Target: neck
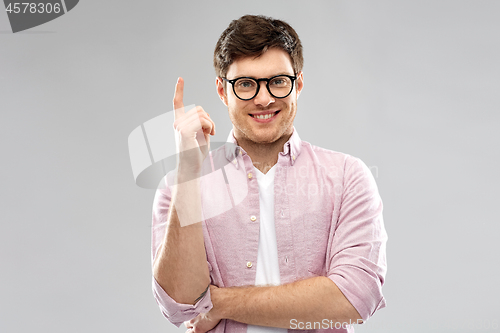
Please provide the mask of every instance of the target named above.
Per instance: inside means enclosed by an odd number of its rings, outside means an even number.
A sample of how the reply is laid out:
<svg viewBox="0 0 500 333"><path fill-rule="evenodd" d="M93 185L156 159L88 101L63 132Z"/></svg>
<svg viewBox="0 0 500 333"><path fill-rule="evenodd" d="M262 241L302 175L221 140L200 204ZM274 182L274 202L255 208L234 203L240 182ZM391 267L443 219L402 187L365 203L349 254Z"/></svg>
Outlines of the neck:
<svg viewBox="0 0 500 333"><path fill-rule="evenodd" d="M265 174L277 163L278 159L279 153L283 151L284 144L288 141L294 131L292 129L291 133L283 135L283 136L274 142L270 143L260 143L249 140L244 137L235 137L238 145L243 148L250 157L254 166L263 173Z"/></svg>

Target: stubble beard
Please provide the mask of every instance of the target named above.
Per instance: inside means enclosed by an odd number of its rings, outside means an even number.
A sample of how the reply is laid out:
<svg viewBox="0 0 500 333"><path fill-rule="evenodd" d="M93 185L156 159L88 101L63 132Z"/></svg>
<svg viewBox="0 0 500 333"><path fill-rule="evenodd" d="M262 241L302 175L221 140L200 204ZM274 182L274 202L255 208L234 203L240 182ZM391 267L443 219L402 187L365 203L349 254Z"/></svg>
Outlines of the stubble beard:
<svg viewBox="0 0 500 333"><path fill-rule="evenodd" d="M239 141L244 141L248 144L265 145L269 145L275 143L285 136L288 137L293 133L293 123L296 112L296 101L289 106L288 104L284 103L277 116L282 117L287 117L286 121L281 120L280 124L276 128L273 124L273 130L275 127L277 132L277 133L271 137L263 138L256 132L254 132L251 123L252 120L249 121L244 118L248 116L248 112L245 112L242 118L238 118L244 121L240 121L232 116L234 113L230 111L230 117L233 124L235 138ZM260 111L264 111L267 109L262 109ZM242 142L237 143L241 145Z"/></svg>

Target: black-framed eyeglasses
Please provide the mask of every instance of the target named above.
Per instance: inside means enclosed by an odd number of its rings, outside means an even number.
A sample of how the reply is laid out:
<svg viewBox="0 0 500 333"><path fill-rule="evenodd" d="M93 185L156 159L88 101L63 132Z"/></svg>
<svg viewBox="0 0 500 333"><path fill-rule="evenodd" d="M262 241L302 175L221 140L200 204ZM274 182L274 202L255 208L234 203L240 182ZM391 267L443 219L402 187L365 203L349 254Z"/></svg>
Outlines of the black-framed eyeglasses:
<svg viewBox="0 0 500 333"><path fill-rule="evenodd" d="M222 79L232 84L234 94L240 99L245 101L253 99L259 93L260 87L260 82L265 81L268 92L274 97L277 98L285 98L293 91L294 82L297 78L296 76L286 75L282 74L268 78L261 78L257 79L250 77L241 77L230 80L223 78Z"/></svg>

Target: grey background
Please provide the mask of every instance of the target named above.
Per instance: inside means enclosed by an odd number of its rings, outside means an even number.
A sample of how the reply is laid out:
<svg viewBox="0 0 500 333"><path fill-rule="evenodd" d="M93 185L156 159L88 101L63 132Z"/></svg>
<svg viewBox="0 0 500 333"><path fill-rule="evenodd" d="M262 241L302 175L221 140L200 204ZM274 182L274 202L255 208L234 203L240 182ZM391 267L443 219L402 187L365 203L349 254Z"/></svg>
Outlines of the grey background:
<svg viewBox="0 0 500 333"><path fill-rule="evenodd" d="M385 204L385 223L389 235L388 252L389 271L384 292L389 305L356 331L361 332L451 332L498 331L499 287L498 196L500 159L498 145L500 66L500 2L491 0L465 1L265 1L229 2L95 1L81 1L71 12L51 22L22 33L11 34L5 11L0 12L0 93L1 133L0 332L180 332L161 316L151 293L150 246L150 219L154 190L141 189L134 184L128 155L127 136L136 126L170 109L177 76L185 77L185 103L202 105L217 123L217 140L224 141L231 127L225 108L215 93L212 53L217 38L230 21L246 13L270 15L288 21L298 32L305 48L304 87L295 124L304 141L361 157L374 172Z"/></svg>

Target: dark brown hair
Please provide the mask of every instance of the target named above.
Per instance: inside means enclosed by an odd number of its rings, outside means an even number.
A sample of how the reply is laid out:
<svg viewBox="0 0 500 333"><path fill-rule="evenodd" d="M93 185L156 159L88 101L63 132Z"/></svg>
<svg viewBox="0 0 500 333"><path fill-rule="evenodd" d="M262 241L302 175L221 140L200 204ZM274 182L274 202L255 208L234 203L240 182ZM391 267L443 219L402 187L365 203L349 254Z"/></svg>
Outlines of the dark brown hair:
<svg viewBox="0 0 500 333"><path fill-rule="evenodd" d="M217 76L222 77L226 76L229 67L236 59L244 57L259 57L269 49L274 48L282 49L290 55L293 69L296 75L302 70L303 65L302 46L298 35L290 25L283 21L264 16L246 15L238 19L232 21L226 29L221 35L216 45L214 53L214 65Z"/></svg>

